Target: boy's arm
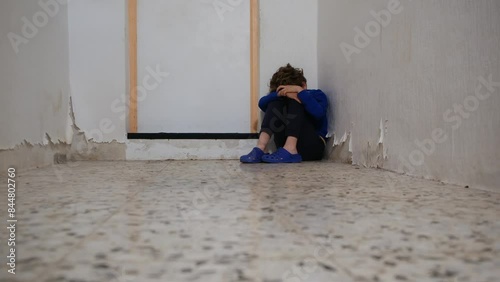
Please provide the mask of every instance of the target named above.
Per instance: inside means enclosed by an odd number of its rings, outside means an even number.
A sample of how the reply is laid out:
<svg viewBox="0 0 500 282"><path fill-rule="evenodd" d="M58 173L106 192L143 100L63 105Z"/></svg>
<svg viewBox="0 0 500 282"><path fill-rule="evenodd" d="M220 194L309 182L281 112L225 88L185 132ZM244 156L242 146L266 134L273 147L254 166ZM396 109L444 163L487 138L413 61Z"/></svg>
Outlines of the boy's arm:
<svg viewBox="0 0 500 282"><path fill-rule="evenodd" d="M277 92L272 92L267 95L263 97L259 100L259 107L262 111L266 112L268 104L278 99L279 98Z"/></svg>
<svg viewBox="0 0 500 282"><path fill-rule="evenodd" d="M298 97L303 104L307 112L312 115L315 119L319 120L325 116L327 111L328 103L326 96L321 90L305 90L298 93Z"/></svg>

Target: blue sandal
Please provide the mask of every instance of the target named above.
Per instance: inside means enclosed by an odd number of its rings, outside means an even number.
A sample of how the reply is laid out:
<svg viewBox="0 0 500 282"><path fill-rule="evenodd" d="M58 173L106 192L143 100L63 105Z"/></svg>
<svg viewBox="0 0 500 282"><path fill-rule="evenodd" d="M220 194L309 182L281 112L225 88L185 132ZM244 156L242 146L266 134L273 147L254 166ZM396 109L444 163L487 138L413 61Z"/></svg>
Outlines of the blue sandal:
<svg viewBox="0 0 500 282"><path fill-rule="evenodd" d="M262 157L266 155L260 148L256 147L248 154L240 157L240 162L245 163L260 163L262 158Z"/></svg>
<svg viewBox="0 0 500 282"><path fill-rule="evenodd" d="M298 163L302 162L302 158L300 154L292 154L285 149L280 147L277 151L272 154L262 156L262 161L268 163Z"/></svg>

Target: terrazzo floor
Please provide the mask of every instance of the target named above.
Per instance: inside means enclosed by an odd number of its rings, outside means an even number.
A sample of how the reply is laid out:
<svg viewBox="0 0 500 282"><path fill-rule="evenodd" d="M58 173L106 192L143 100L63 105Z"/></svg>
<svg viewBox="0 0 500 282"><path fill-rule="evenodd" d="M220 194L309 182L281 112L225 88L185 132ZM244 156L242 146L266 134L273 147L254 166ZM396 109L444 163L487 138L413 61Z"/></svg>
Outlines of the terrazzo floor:
<svg viewBox="0 0 500 282"><path fill-rule="evenodd" d="M1 231L1 265L0 281L146 282L151 281L199 281L206 282L247 281L280 282L321 281L347 282L356 281L395 281L500 282L500 194L407 177L379 170L359 169L353 166L324 162L293 165L243 165L235 161L181 161L175 162L79 162L22 172L17 175L17 256L16 275L7 274L7 232ZM0 211L0 221L7 222L7 204ZM6 188L0 191L1 199L7 199Z"/></svg>

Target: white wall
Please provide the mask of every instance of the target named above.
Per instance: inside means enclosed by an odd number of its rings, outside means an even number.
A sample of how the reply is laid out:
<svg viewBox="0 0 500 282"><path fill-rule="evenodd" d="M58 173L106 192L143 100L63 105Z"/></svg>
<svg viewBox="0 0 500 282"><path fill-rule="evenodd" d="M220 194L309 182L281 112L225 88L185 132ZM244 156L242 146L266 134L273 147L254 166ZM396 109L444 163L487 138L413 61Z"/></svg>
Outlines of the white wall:
<svg viewBox="0 0 500 282"><path fill-rule="evenodd" d="M261 0L260 5L261 37L260 64L260 87L262 96L268 93L269 87L269 81L278 68L289 63L296 67L303 68L305 75L308 80L308 87L312 89L317 88L317 73L318 69L317 52L317 34L318 0Z"/></svg>
<svg viewBox="0 0 500 282"><path fill-rule="evenodd" d="M126 1L120 0L74 0L69 3L68 13L69 21L70 70L71 92L74 111L77 126L85 133L86 137L100 143L113 141L126 142L126 117L128 113L127 72L128 58L126 32L127 13L126 8Z"/></svg>
<svg viewBox="0 0 500 282"><path fill-rule="evenodd" d="M355 46L356 27L363 29L374 18L369 11L378 12L387 8L389 0L364 1L320 0L319 8L319 86L330 94L334 110L335 130L338 138L346 132L351 132L352 156L354 163L369 166L381 166L388 169L448 182L492 189L497 189L500 182L500 151L497 146L500 139L500 87L494 87L491 93L482 85L479 96L485 96L488 92L489 98L477 99L475 92L479 84L479 77L488 78L491 74L493 81L500 82L500 16L500 2L495 0L472 1L462 0L438 1L418 1L402 0L389 24L378 33L375 25L369 44L358 44L359 48L350 58L349 64L340 46L343 42ZM469 103L463 115L453 112L454 105L458 106ZM427 147L423 149L416 144L426 141Z"/></svg>
<svg viewBox="0 0 500 282"><path fill-rule="evenodd" d="M56 6L49 6L50 16L42 8L37 1L0 1L0 86L0 149L10 149L20 144L25 140L32 144L48 144L47 133L54 143L67 141L67 132L69 96L68 41L67 7L54 2ZM8 34L12 37L14 33L24 43L12 44ZM36 22L37 26L33 25L33 15L37 15ZM31 24L35 29L22 28ZM25 24L24 17L30 24Z"/></svg>

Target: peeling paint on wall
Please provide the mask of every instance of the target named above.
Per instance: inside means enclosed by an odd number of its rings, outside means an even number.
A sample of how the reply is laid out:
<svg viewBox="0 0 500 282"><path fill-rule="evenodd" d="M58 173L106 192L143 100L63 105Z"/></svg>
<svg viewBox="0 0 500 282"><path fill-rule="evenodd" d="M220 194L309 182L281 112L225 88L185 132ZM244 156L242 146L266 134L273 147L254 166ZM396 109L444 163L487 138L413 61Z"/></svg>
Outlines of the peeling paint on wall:
<svg viewBox="0 0 500 282"><path fill-rule="evenodd" d="M85 134L76 123L75 113L73 106L72 98L70 95L69 113L72 123L71 127L73 132L70 148L68 155L68 159L72 161L87 160L125 160L126 152L126 144L115 141L98 143L88 139Z"/></svg>
<svg viewBox="0 0 500 282"><path fill-rule="evenodd" d="M371 168L383 168L384 166L384 159L383 155L384 149L384 145L383 143L379 143L378 142L376 146L374 146L369 142L368 141L365 149L361 152L364 156L360 165Z"/></svg>
<svg viewBox="0 0 500 282"><path fill-rule="evenodd" d="M387 126L388 120L380 119L379 130L379 137L377 142L373 142L367 141L365 146L361 151L361 157L355 161L353 158L353 154L354 150L353 145L352 131L355 125L351 123L351 131L345 132L340 139L334 133L332 140L327 148L327 152L326 154L328 159L338 162L358 165L369 168L384 168L384 162L388 159L387 148L383 145L387 137Z"/></svg>
<svg viewBox="0 0 500 282"><path fill-rule="evenodd" d="M59 163L67 160L74 161L97 160L125 160L126 150L126 144L114 141L110 142L99 143L87 140L85 134L76 123L71 96L69 102L69 117L71 121L72 138L70 144L60 141L54 142L53 138L46 132L42 142L37 144L33 144L25 140L13 148L0 150L0 168L5 170L9 167L16 167L26 169L46 166Z"/></svg>
<svg viewBox="0 0 500 282"><path fill-rule="evenodd" d="M330 159L339 162L352 164L352 132L345 132L339 140L336 134L333 134L333 139L332 137L327 145L326 156Z"/></svg>
<svg viewBox="0 0 500 282"><path fill-rule="evenodd" d="M48 133L45 137L49 140L48 144L33 144L25 140L13 148L9 149L0 150L0 169L5 171L10 167L14 167L20 169L27 169L46 166L53 164L55 160L54 155L66 155L69 151L69 145L63 142L53 143Z"/></svg>

